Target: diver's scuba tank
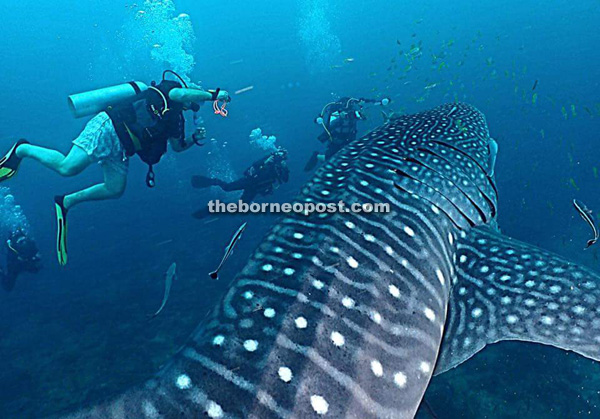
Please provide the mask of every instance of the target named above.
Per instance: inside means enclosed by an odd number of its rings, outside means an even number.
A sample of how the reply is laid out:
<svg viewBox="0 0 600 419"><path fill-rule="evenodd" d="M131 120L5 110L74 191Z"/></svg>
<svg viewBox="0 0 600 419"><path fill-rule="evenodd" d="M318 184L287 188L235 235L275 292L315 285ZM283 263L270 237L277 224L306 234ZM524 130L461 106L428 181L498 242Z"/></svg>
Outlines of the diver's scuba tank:
<svg viewBox="0 0 600 419"><path fill-rule="evenodd" d="M144 82L133 81L126 83L86 92L70 95L68 98L68 103L71 110L76 118L93 115L102 111L106 110L108 106L115 105L130 100L134 100L136 96L148 90L148 86Z"/></svg>

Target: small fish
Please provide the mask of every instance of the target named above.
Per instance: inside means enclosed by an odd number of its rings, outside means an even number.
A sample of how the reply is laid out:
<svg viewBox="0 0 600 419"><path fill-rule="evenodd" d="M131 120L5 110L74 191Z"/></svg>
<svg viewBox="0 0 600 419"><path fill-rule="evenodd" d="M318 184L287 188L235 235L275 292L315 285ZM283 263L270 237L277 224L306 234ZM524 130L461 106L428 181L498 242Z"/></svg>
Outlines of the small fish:
<svg viewBox="0 0 600 419"><path fill-rule="evenodd" d="M157 244L156 243L156 247L159 247L170 243L174 241L174 239L168 239L170 240L166 240L161 242Z"/></svg>
<svg viewBox="0 0 600 419"><path fill-rule="evenodd" d="M593 170L594 178L596 178L597 180L598 176L598 169L597 167L593 167Z"/></svg>
<svg viewBox="0 0 600 419"><path fill-rule="evenodd" d="M535 105L537 101L538 95L537 93L533 93L532 98L532 104L534 104Z"/></svg>
<svg viewBox="0 0 600 419"><path fill-rule="evenodd" d="M428 85L424 87L425 90L429 90L435 88L437 85L437 83L433 83L433 84Z"/></svg>
<svg viewBox="0 0 600 419"><path fill-rule="evenodd" d="M570 178L569 181L570 185L576 190L579 191L580 189L576 184L573 178ZM572 164L572 158L570 158L571 162Z"/></svg>
<svg viewBox="0 0 600 419"><path fill-rule="evenodd" d="M382 110L381 109L381 113L384 121L384 123L388 124L387 123L394 119L395 115L394 111L387 113Z"/></svg>
<svg viewBox="0 0 600 419"><path fill-rule="evenodd" d="M160 307L151 317L152 318L158 316L165 306L169 297L172 284L173 280L177 279L176 266L175 262L170 266L165 275L165 288L162 303Z"/></svg>
<svg viewBox="0 0 600 419"><path fill-rule="evenodd" d="M564 106L561 107L561 112L565 120L569 119L568 118L568 115L566 110Z"/></svg>
<svg viewBox="0 0 600 419"><path fill-rule="evenodd" d="M354 62L355 59L351 57L350 58L346 58L344 61L344 62L349 63Z"/></svg>
<svg viewBox="0 0 600 419"><path fill-rule="evenodd" d="M538 80L535 80L534 84L533 85L532 90L533 92L536 88L538 84Z"/></svg>
<svg viewBox="0 0 600 419"><path fill-rule="evenodd" d="M572 116L575 117L577 116L576 109L575 105L573 104L571 104L571 108Z"/></svg>
<svg viewBox="0 0 600 419"><path fill-rule="evenodd" d="M594 238L587 241L586 249L590 247L591 245L595 244L600 237L600 234L597 229L595 223L594 219L592 215L592 211L587 208L584 204L574 199L573 204L575 208L579 214L590 227L592 230Z"/></svg>
<svg viewBox="0 0 600 419"><path fill-rule="evenodd" d="M231 60L230 65L235 65L243 63L244 61L243 59L240 59L232 61Z"/></svg>
<svg viewBox="0 0 600 419"><path fill-rule="evenodd" d="M226 261L230 256L233 252L235 246L241 237L244 230L245 230L247 223L243 223L238 229L225 249L225 253L219 265L215 271L208 274L213 279L218 279L218 273Z"/></svg>
<svg viewBox="0 0 600 419"><path fill-rule="evenodd" d="M468 129L463 125L462 120L458 119L457 119L455 123L456 126L459 131L464 132L468 131Z"/></svg>

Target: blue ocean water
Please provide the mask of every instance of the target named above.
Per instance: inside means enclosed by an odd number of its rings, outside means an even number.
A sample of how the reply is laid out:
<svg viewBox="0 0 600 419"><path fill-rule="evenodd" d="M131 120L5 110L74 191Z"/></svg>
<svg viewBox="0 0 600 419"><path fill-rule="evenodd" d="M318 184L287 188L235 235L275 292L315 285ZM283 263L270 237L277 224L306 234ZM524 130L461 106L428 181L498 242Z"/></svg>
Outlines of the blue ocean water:
<svg viewBox="0 0 600 419"><path fill-rule="evenodd" d="M232 92L254 85L253 90L233 96L228 119L215 116L207 104L201 110L210 142L182 155L167 155L156 169L157 187L150 191L144 184L145 166L132 159L127 190L121 200L81 205L69 214L69 265L60 268L56 261L53 197L99 182L102 171L93 166L77 177L64 179L27 160L16 177L5 184L25 215L45 260L40 274L21 277L14 292L0 294L0 418L35 418L71 410L104 399L153 375L183 343L220 296L277 216L255 215L218 283L205 275L216 266L233 231L249 217L228 216L207 224L189 215L219 193L191 189L190 178L193 174L236 176L265 153L250 144L249 133L259 127L289 150L291 179L268 200L289 202L309 177L301 170L313 150L320 149L318 126L312 122L325 103L343 96L392 97L391 110L408 114L456 100L472 103L485 113L492 136L500 143L496 177L499 194L499 226L504 233L560 254L599 271L598 248L582 251L590 231L571 206L572 198L580 199L592 209L600 208L598 189L598 136L600 116L599 1L443 2L378 2L306 0L295 2L225 2L100 0L85 2L23 0L3 3L3 23L0 27L3 85L0 104L0 149L5 150L19 137L66 152L88 119L74 119L67 108L66 95L132 80L151 81L169 66L206 88L222 88ZM582 357L539 345L510 342L490 346L462 366L434 379L425 399L438 417L599 417L600 366ZM180 271L164 313L150 323L145 317L156 310L162 297L164 272L174 260ZM370 109L363 133L383 122L377 109Z"/></svg>

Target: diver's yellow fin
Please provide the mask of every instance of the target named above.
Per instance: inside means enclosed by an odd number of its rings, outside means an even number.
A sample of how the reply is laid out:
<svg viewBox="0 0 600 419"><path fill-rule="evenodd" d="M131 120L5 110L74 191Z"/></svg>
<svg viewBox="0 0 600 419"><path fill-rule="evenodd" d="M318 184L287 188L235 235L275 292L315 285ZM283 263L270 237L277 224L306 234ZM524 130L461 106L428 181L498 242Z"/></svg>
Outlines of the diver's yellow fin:
<svg viewBox="0 0 600 419"><path fill-rule="evenodd" d="M57 253L58 261L61 266L65 266L67 262L67 210L64 206L64 196L55 196L55 205L57 220Z"/></svg>

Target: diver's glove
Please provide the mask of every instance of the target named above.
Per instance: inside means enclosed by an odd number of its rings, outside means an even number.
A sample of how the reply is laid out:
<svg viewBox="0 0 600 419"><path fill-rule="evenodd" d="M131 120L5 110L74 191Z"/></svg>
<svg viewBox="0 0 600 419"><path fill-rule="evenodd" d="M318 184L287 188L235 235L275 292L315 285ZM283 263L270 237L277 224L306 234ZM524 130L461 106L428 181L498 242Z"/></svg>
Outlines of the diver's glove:
<svg viewBox="0 0 600 419"><path fill-rule="evenodd" d="M228 92L220 89L220 88L215 89L217 90L208 90L209 93L211 93L213 102L215 100L229 102L231 101L231 98Z"/></svg>
<svg viewBox="0 0 600 419"><path fill-rule="evenodd" d="M230 102L231 100L231 98L228 92L223 90L220 90L217 96L217 100L226 102Z"/></svg>

